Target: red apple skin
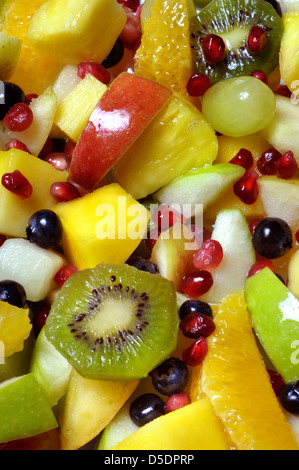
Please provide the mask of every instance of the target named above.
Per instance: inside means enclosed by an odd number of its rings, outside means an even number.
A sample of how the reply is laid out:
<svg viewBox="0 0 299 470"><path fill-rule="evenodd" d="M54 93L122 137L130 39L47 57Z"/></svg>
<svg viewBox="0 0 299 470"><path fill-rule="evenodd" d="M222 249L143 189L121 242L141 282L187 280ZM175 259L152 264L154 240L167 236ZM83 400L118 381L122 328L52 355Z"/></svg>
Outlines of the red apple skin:
<svg viewBox="0 0 299 470"><path fill-rule="evenodd" d="M75 148L70 169L70 179L90 191L98 187L99 183L160 110L170 97L173 91L157 83L130 73L124 72L115 79L102 97L92 113L83 131Z"/></svg>

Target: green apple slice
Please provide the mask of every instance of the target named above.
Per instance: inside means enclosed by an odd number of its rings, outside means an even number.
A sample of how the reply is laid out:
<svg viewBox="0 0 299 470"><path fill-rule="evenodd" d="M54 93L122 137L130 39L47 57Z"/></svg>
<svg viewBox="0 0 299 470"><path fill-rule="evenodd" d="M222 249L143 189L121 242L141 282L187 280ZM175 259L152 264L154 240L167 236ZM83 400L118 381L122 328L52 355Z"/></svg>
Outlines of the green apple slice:
<svg viewBox="0 0 299 470"><path fill-rule="evenodd" d="M255 253L248 224L242 212L238 209L228 209L220 212L217 216L212 234L212 239L216 240L221 244L223 251L223 258L220 264L216 269L212 271L213 280L213 284L210 290L204 295L200 297L200 300L210 303L219 303L229 292L234 290L243 289L247 274L250 268L255 261Z"/></svg>
<svg viewBox="0 0 299 470"><path fill-rule="evenodd" d="M285 180L272 176L263 176L258 179L258 184L260 192L260 195L266 217L277 217L282 218L289 224L291 228L295 228L299 223L298 217L299 209L299 179Z"/></svg>
<svg viewBox="0 0 299 470"><path fill-rule="evenodd" d="M0 362L0 383L12 378L24 375L29 372L31 357L35 341L32 333L24 342L23 350L15 353L9 357L5 358L4 364Z"/></svg>
<svg viewBox="0 0 299 470"><path fill-rule="evenodd" d="M265 268L245 281L245 298L252 320L254 330L267 355L286 383L299 380L299 301L269 268Z"/></svg>
<svg viewBox="0 0 299 470"><path fill-rule="evenodd" d="M236 182L242 177L245 172L244 168L240 166L228 163L218 163L220 164L209 165L199 169L193 170L174 180L154 194L154 197L159 203L177 207L182 213L184 208L183 205L187 205L191 204L191 216L199 215L208 207L218 199Z"/></svg>
<svg viewBox="0 0 299 470"><path fill-rule="evenodd" d="M116 445L127 437L132 433L138 430L140 428L134 424L129 415L130 401L125 404L115 416L102 433L98 442L97 450L109 450L113 449Z"/></svg>
<svg viewBox="0 0 299 470"><path fill-rule="evenodd" d="M20 39L6 35L7 34L0 33L0 80L5 81L9 79L18 63L22 45L22 41Z"/></svg>
<svg viewBox="0 0 299 470"><path fill-rule="evenodd" d="M66 394L72 367L68 362L56 349L48 340L46 337L44 328L42 329L36 341L32 356L30 368L30 372L34 374L39 383L45 391L51 405L52 406L56 405L60 399Z"/></svg>
<svg viewBox="0 0 299 470"><path fill-rule="evenodd" d="M1 443L33 436L48 431L57 427L58 425L48 400L33 374L29 374L8 380L0 384L0 413L1 417L0 426L0 441Z"/></svg>

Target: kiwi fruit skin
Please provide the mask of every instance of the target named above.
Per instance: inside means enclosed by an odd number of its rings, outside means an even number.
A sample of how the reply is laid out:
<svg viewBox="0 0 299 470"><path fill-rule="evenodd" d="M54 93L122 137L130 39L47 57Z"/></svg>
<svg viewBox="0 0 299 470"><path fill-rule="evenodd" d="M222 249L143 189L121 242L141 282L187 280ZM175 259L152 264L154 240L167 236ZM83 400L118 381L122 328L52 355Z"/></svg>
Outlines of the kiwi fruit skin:
<svg viewBox="0 0 299 470"><path fill-rule="evenodd" d="M55 347L83 377L98 380L138 380L147 376L149 372L171 355L176 348L179 320L175 290L172 283L158 274L152 274L127 265L107 265L75 272L62 287L53 304L45 326L46 337ZM109 302L116 302L117 317L127 324L109 326L109 333L105 327L101 331L103 319L109 320L110 311ZM128 302L134 312L125 318ZM115 311L114 305L112 316Z"/></svg>
<svg viewBox="0 0 299 470"><path fill-rule="evenodd" d="M195 72L204 74L208 76L212 85L222 80L239 76L245 76L256 70L261 70L268 74L276 68L279 62L279 54L281 38L283 33L283 22L271 4L263 0L214 0L203 8L199 14L191 19L190 23L191 35L191 44L193 59L193 68ZM215 34L221 36L226 44L226 55L223 61L216 64L209 64L205 58L202 46L202 39L209 34ZM268 44L266 48L258 54L250 51L247 45L247 37L252 26L260 26L265 28L267 32Z"/></svg>

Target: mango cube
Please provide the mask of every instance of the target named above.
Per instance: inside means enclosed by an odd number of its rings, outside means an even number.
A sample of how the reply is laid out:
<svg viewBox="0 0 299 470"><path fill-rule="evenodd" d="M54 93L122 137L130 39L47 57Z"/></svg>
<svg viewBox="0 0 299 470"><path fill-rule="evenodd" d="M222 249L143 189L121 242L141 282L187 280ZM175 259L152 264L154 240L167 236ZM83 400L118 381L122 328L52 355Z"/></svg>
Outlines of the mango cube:
<svg viewBox="0 0 299 470"><path fill-rule="evenodd" d="M67 258L79 269L92 268L101 263L124 263L139 244L146 232L150 215L148 211L129 194L117 184L113 183L102 187L77 199L56 205L53 209L60 218L63 228L62 247Z"/></svg>
<svg viewBox="0 0 299 470"><path fill-rule="evenodd" d="M54 124L72 140L77 142L84 128L88 121L90 115L100 99L108 88L101 82L90 74L87 74L63 100L58 106L54 120Z"/></svg>
<svg viewBox="0 0 299 470"><path fill-rule="evenodd" d="M0 180L5 173L10 173L16 170L20 171L27 179L33 187L32 195L26 199L22 199L8 190L2 185L0 185L0 233L4 234L11 237L26 237L26 227L30 217L35 212L42 209L51 209L56 202L50 194L50 188L53 182L66 182L69 173L57 170L50 164L26 152L12 148L10 151L0 151Z"/></svg>

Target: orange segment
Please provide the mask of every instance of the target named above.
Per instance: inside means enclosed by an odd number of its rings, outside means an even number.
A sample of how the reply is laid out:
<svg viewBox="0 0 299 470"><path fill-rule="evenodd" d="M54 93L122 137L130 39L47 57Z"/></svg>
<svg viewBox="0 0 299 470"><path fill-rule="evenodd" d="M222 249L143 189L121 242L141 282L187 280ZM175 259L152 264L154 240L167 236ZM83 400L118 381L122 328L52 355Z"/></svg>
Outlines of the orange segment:
<svg viewBox="0 0 299 470"><path fill-rule="evenodd" d="M201 371L194 375L192 387L193 396L203 391L210 399L217 415L222 421L231 439L239 450L299 450L293 433L284 415L270 383L269 377L256 343L249 314L247 310L242 291L228 296L220 306L215 319L216 330L208 339L208 353L204 361ZM196 391L195 379L201 379Z"/></svg>
<svg viewBox="0 0 299 470"><path fill-rule="evenodd" d="M175 2L172 0L155 0L151 8L151 14L146 20L144 24L143 34L140 46L136 53L135 72L137 74L160 83L171 88L187 98L186 86L189 79L192 74L192 59L190 43L188 0L179 0Z"/></svg>
<svg viewBox="0 0 299 470"><path fill-rule="evenodd" d="M32 17L34 13L46 0L15 0L9 0L4 7L4 19L2 32L8 35L21 39L23 42L20 56L18 64L9 80L22 88L26 94L32 93L41 94L55 79L58 73L61 68L61 64L56 63L43 56L35 51L30 44L27 37L27 31Z"/></svg>

